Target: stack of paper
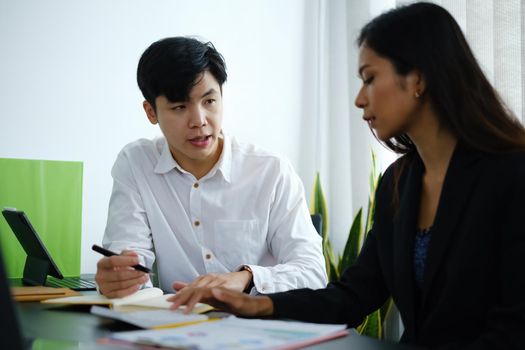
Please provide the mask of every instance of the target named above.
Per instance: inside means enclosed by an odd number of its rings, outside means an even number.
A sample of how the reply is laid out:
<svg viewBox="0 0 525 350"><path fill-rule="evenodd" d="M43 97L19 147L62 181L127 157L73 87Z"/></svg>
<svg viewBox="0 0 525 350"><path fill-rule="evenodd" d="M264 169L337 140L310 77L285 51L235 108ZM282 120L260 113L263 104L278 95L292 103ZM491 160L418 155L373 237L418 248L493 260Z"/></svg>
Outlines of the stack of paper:
<svg viewBox="0 0 525 350"><path fill-rule="evenodd" d="M80 295L80 293L67 288L56 288L41 286L21 286L19 287L11 287L11 293L16 301L38 301L55 298L61 298L63 297Z"/></svg>

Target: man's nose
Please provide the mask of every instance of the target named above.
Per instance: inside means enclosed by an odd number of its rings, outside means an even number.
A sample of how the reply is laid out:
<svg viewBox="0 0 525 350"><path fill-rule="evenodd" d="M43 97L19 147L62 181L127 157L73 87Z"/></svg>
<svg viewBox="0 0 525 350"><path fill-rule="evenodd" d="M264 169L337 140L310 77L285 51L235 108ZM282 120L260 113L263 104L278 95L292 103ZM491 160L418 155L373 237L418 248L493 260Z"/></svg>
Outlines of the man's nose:
<svg viewBox="0 0 525 350"><path fill-rule="evenodd" d="M191 111L190 120L190 127L201 127L206 125L207 123L206 112L204 109L200 107L196 107L195 109Z"/></svg>

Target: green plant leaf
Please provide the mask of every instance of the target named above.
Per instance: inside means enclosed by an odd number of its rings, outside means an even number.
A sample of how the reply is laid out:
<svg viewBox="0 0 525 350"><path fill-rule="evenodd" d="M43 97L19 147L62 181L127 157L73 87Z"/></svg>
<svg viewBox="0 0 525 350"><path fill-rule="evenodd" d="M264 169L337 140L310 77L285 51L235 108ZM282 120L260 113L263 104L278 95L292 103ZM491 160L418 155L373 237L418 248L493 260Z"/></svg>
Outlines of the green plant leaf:
<svg viewBox="0 0 525 350"><path fill-rule="evenodd" d="M329 267L329 281L331 282L335 282L339 281L340 277L339 272L335 263L331 260L330 259L328 269Z"/></svg>
<svg viewBox="0 0 525 350"><path fill-rule="evenodd" d="M381 334L382 338L384 338L384 325L389 313L392 308L393 303L393 299L390 297L383 305L379 310L380 319L383 327L382 328L383 333Z"/></svg>
<svg viewBox="0 0 525 350"><path fill-rule="evenodd" d="M371 152L372 164L370 173L369 178L369 193L372 194L375 192L375 181L377 177L376 173L376 157L375 153L372 148Z"/></svg>
<svg viewBox="0 0 525 350"><path fill-rule="evenodd" d="M372 167L369 180L370 195L369 196L365 221L363 227L363 208L360 208L355 216L351 226L342 256L341 255L335 256L329 236L328 223L328 212L326 202L322 189L319 172L316 175L312 193L311 210L311 214L320 214L323 219L322 229L323 235L323 252L325 259L328 278L330 282L338 281L342 273L355 262L360 251L365 235L367 235L372 226L375 209L375 193L379 182L382 175L376 171L376 156L372 149ZM383 322L388 314L392 306L392 301L390 297L383 307L367 316L361 325L357 327L359 333L380 339L383 335Z"/></svg>
<svg viewBox="0 0 525 350"><path fill-rule="evenodd" d="M332 282L338 281L340 277L340 273L337 267L338 267L337 261L336 261L332 246L331 247L331 242L328 240L323 252L325 257L326 266L328 278L329 281Z"/></svg>
<svg viewBox="0 0 525 350"><path fill-rule="evenodd" d="M328 221L328 211L325 197L322 189L319 172L317 171L312 192L312 196L310 212L312 214L320 214L322 218L322 236L323 252L325 259L326 270L329 281L337 281L339 278L339 273L329 238Z"/></svg>
<svg viewBox="0 0 525 350"><path fill-rule="evenodd" d="M380 180L382 176L382 173L377 174L376 167L376 158L375 154L372 149L372 168L369 181L369 196L368 201L367 214L365 224L364 235L366 236L372 227L375 210L375 194Z"/></svg>
<svg viewBox="0 0 525 350"><path fill-rule="evenodd" d="M310 212L312 214L320 214L322 217L322 226L323 244L326 245L328 240L329 235L328 228L328 213L326 201L322 188L320 178L319 172L317 172L316 175L313 188Z"/></svg>
<svg viewBox="0 0 525 350"><path fill-rule="evenodd" d="M351 226L346 244L343 253L341 262L339 266L339 270L341 273L354 263L359 253L361 247L362 231L362 208L360 208L355 217Z"/></svg>
<svg viewBox="0 0 525 350"><path fill-rule="evenodd" d="M382 326L379 309L377 310L367 316L365 320L357 329L360 334L365 335L379 339L382 339Z"/></svg>

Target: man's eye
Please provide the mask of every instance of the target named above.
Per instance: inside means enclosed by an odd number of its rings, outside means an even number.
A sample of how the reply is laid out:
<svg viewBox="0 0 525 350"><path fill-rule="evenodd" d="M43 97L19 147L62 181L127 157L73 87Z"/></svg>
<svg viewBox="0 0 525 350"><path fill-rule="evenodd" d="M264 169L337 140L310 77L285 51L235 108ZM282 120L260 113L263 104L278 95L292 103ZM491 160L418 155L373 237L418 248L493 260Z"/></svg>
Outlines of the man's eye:
<svg viewBox="0 0 525 350"><path fill-rule="evenodd" d="M363 81L364 84L367 85L373 82L374 78L374 76L372 76L368 78Z"/></svg>
<svg viewBox="0 0 525 350"><path fill-rule="evenodd" d="M185 109L185 106L183 105L178 105L171 108L171 109L176 111Z"/></svg>
<svg viewBox="0 0 525 350"><path fill-rule="evenodd" d="M206 104L212 104L216 102L216 100L214 99L208 99L207 101L206 99Z"/></svg>

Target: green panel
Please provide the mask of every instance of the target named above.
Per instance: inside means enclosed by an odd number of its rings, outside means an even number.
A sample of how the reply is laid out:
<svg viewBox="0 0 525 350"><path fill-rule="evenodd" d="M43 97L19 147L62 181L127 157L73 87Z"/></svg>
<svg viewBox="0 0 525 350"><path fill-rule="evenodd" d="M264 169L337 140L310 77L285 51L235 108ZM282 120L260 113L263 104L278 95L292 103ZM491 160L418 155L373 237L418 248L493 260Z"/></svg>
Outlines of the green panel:
<svg viewBox="0 0 525 350"><path fill-rule="evenodd" d="M0 209L6 207L16 208L25 212L60 270L66 276L79 276L80 270L81 226L82 204L82 184L83 162L12 159L0 158ZM0 214L0 247L4 255L8 276L12 278L22 277L26 255L4 218Z"/></svg>

